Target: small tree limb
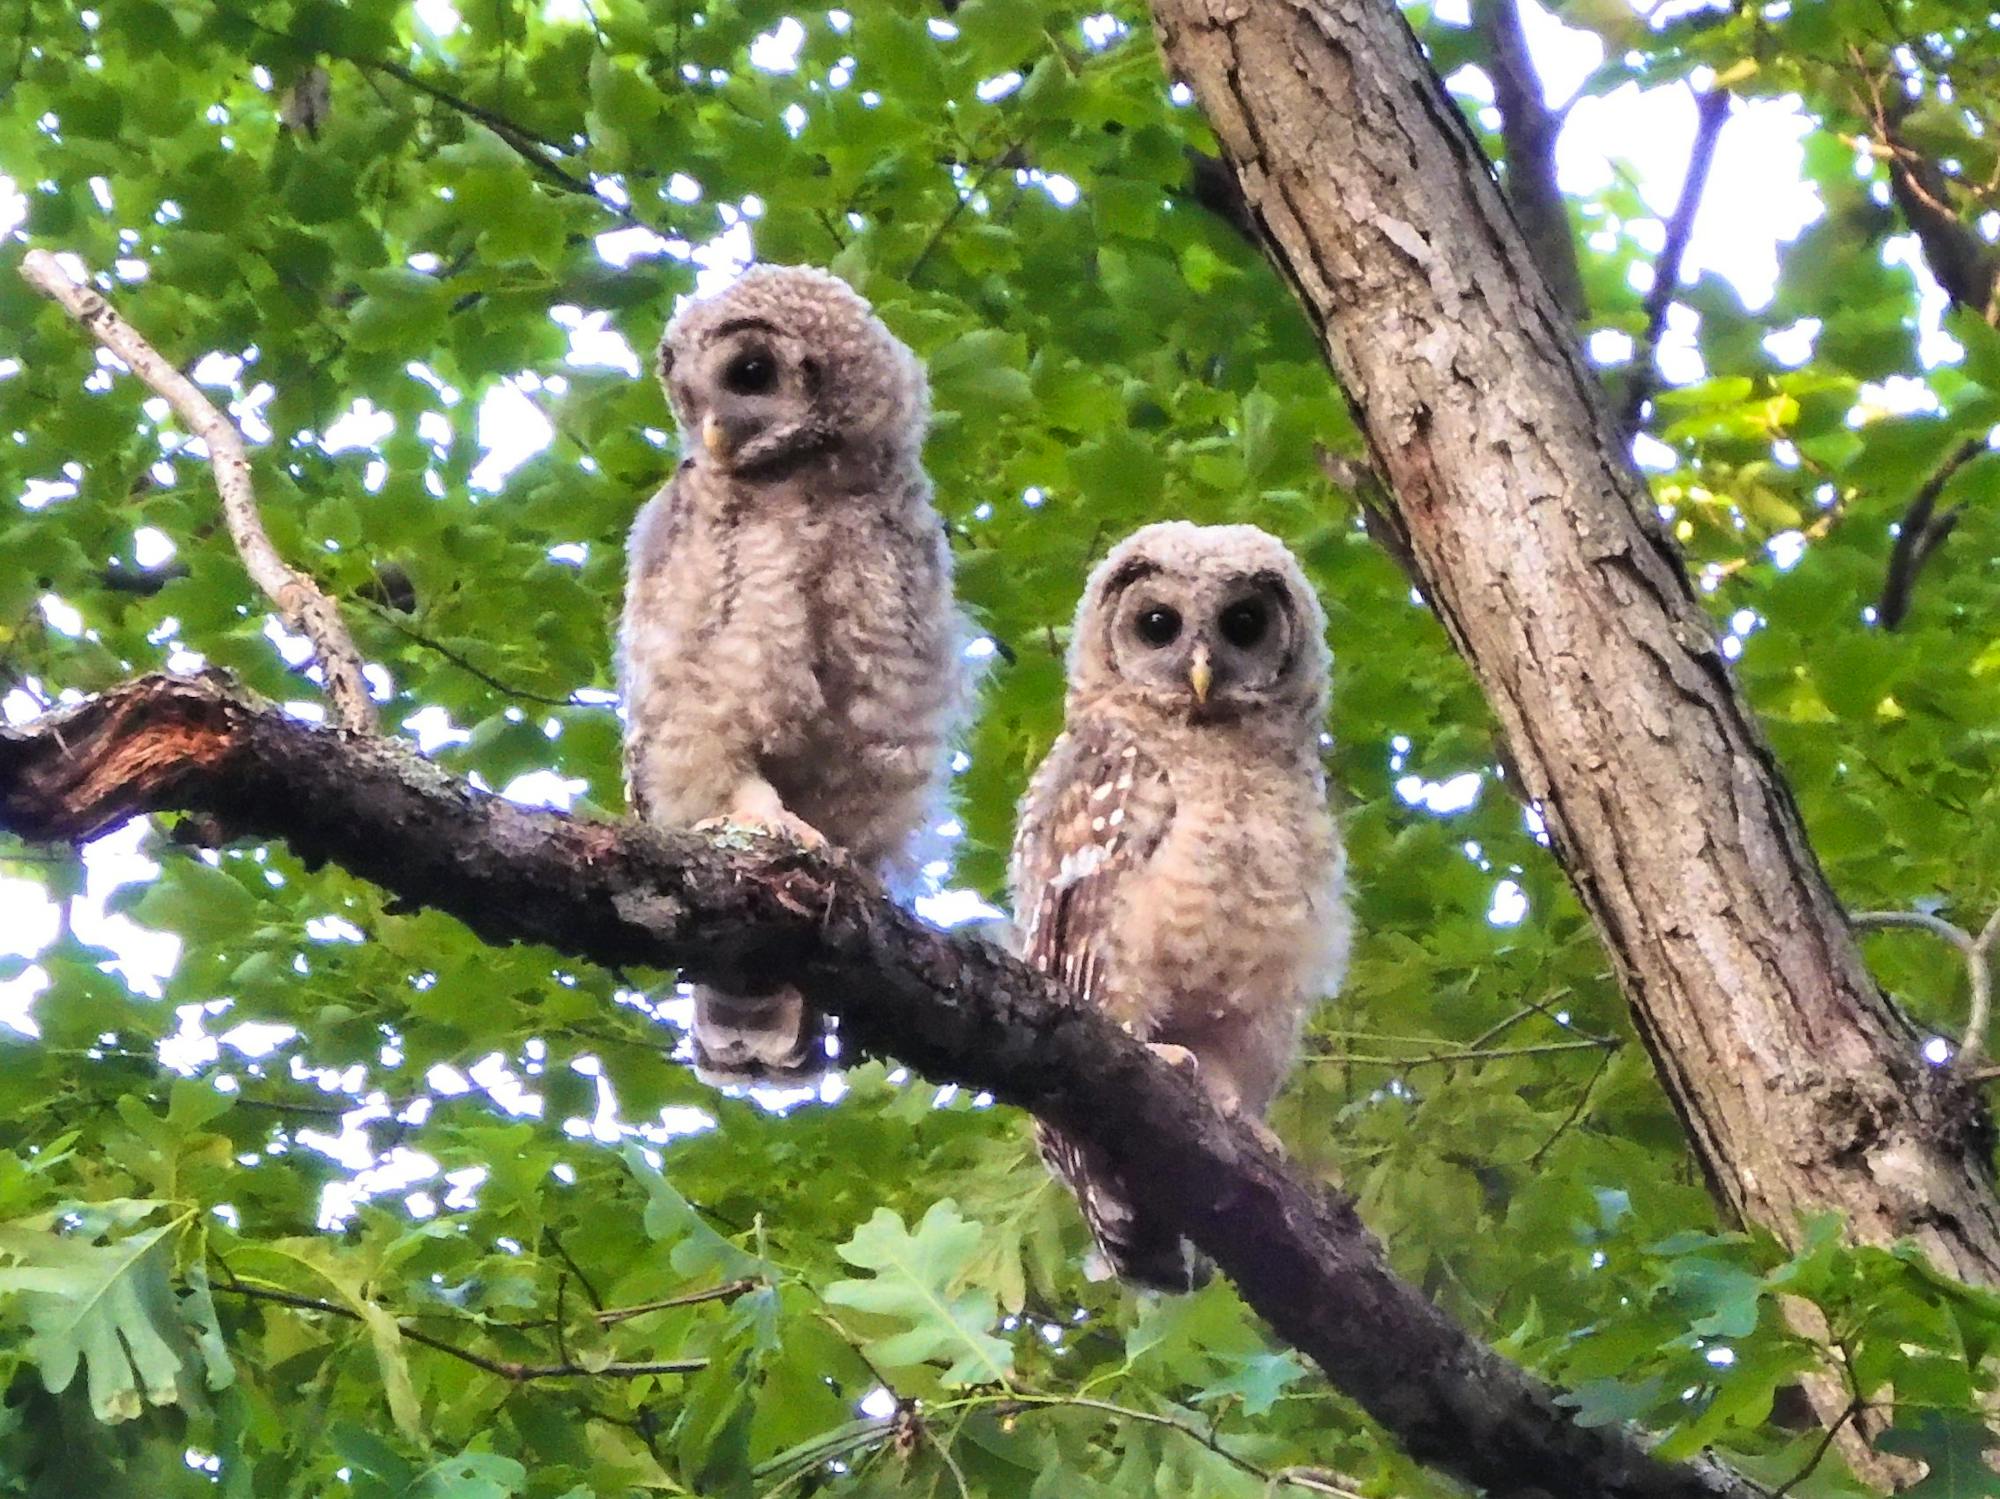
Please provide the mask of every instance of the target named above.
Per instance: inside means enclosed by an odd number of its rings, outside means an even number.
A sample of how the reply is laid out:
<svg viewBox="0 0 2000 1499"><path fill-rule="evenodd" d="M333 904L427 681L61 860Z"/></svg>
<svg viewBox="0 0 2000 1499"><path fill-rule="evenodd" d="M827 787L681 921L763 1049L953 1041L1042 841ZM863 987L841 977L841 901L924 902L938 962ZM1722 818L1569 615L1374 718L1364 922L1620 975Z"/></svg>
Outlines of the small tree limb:
<svg viewBox="0 0 2000 1499"><path fill-rule="evenodd" d="M699 1372L709 1366L706 1358L637 1362L612 1362L591 1368L566 1359L556 1364L537 1364L492 1358L400 1321L396 1325L402 1337L515 1383L554 1378L626 1378ZM212 1285L215 1292L356 1321L363 1320L361 1312L345 1305L285 1291L235 1282Z"/></svg>
<svg viewBox="0 0 2000 1499"><path fill-rule="evenodd" d="M1916 492L1901 517L1876 608L1876 620L1885 630L1896 630L1905 619L1912 604L1915 586L1928 560L1955 529L1963 509L1957 506L1937 515L1936 504L1952 478L1975 457L1988 450L1984 436L1965 439L1950 452Z"/></svg>
<svg viewBox="0 0 2000 1499"><path fill-rule="evenodd" d="M1950 1067L1954 1075L1969 1082L1979 1079L1991 1014L1993 989L1992 961L1996 943L2000 943L2000 910L1996 910L1976 936L1950 922L1927 912L1887 910L1856 913L1850 919L1857 928L1905 928L1925 931L1950 943L1960 951L1966 965L1970 997L1966 1026Z"/></svg>
<svg viewBox="0 0 2000 1499"><path fill-rule="evenodd" d="M1625 431L1636 431L1659 382L1657 356L1670 308L1680 285L1681 269L1703 198L1722 128L1728 120L1730 95L1717 88L1698 96L1696 132L1681 190L1666 227L1663 247L1654 265L1654 280L1645 302L1646 322L1639 348L1634 352L1631 377L1624 396L1621 413Z"/></svg>
<svg viewBox="0 0 2000 1499"><path fill-rule="evenodd" d="M54 301L169 405L208 450L229 534L250 578L276 606L284 623L308 637L321 667L336 723L356 732L373 732L378 719L362 671L362 659L334 603L308 574L285 563L263 526L251 480L250 462L240 432L187 377L164 358L89 285L72 281L55 255L37 248L26 253L19 273L37 290Z"/></svg>
<svg viewBox="0 0 2000 1499"><path fill-rule="evenodd" d="M1501 121L1505 156L1505 193L1543 275L1566 312L1579 323L1588 313L1567 205L1557 181L1556 147L1562 124L1561 113L1549 107L1525 36L1517 0L1472 0L1471 19L1481 39Z"/></svg>
<svg viewBox="0 0 2000 1499"><path fill-rule="evenodd" d="M888 901L845 861L760 835L708 836L581 820L484 794L392 739L332 733L245 698L215 677L142 679L20 728L0 727L0 828L34 840L81 841L148 811L192 810L239 834L282 839L309 865L331 860L412 903L452 913L488 942L542 942L603 965L671 967L702 981L790 982L839 1020L853 1054L892 1055L930 1077L988 1091L1103 1149L1123 1177L1147 1183L1150 1205L1206 1251L1279 1335L1313 1360L1415 1456L1497 1496L1563 1495L1565 1499L1762 1499L1762 1489L1713 1461L1662 1462L1628 1426L1579 1426L1557 1391L1478 1342L1393 1272L1349 1200L1295 1176L1245 1122L1221 1117L1194 1084L1096 1011L1079 1007L1049 980L977 937L943 935Z"/></svg>

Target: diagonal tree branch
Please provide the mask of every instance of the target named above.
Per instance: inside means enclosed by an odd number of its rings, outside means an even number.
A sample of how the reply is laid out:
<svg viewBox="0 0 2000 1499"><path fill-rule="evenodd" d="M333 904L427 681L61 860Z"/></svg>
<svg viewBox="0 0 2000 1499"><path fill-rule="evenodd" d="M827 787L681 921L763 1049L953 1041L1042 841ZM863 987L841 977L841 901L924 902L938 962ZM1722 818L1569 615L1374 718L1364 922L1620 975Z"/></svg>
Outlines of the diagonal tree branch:
<svg viewBox="0 0 2000 1499"><path fill-rule="evenodd" d="M238 834L283 839L307 862L332 861L410 901L454 914L489 942L538 941L602 964L676 967L689 976L793 982L840 1020L855 1051L891 1055L932 1077L988 1091L1102 1147L1235 1282L1247 1301L1418 1457L1498 1496L1561 1494L1567 1499L1751 1499L1763 1490L1709 1460L1663 1463L1626 1427L1579 1427L1552 1389L1477 1342L1392 1272L1348 1200L1294 1177L1245 1124L1218 1116L1195 1086L1097 1013L1074 1006L1047 980L983 941L941 934L883 899L849 866L764 837L715 838L592 822L519 806L476 790L395 741L332 733L241 697L220 680L148 677L22 728L0 728L0 828L34 840L82 841L144 812L188 809Z"/></svg>
<svg viewBox="0 0 2000 1499"><path fill-rule="evenodd" d="M377 717L362 672L362 659L334 603L308 574L287 564L265 531L251 482L249 457L239 431L186 376L165 359L90 286L72 281L54 254L36 248L25 255L20 270L25 280L68 312L94 339L118 357L147 386L164 399L208 450L229 534L252 581L272 600L287 625L308 637L322 669L336 722L346 729L372 733Z"/></svg>
<svg viewBox="0 0 2000 1499"><path fill-rule="evenodd" d="M1566 203L1557 181L1555 151L1562 124L1562 113L1549 107L1527 43L1517 0L1473 0L1470 18L1483 43L1502 125L1506 195L1536 260L1562 307L1574 320L1582 321L1588 310Z"/></svg>
<svg viewBox="0 0 2000 1499"><path fill-rule="evenodd" d="M1654 265L1654 280L1645 303L1646 325L1632 362L1632 374L1622 402L1622 423L1628 432L1636 431L1659 381L1657 354L1669 311L1680 286L1681 268L1694 228L1722 129L1729 117L1730 95L1720 88L1698 96L1696 132L1682 188L1666 227L1662 250Z"/></svg>

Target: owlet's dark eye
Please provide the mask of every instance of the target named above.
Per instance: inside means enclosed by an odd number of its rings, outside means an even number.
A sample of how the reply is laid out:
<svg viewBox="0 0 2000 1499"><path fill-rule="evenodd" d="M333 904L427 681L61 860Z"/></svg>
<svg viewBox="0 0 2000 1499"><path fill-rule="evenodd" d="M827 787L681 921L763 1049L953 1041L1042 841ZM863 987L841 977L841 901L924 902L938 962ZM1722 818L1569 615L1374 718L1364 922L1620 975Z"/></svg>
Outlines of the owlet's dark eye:
<svg viewBox="0 0 2000 1499"><path fill-rule="evenodd" d="M1220 615L1218 625L1221 635L1232 646L1238 649L1250 649L1264 638L1269 624L1268 610L1262 602L1254 599L1240 601L1227 607Z"/></svg>
<svg viewBox="0 0 2000 1499"><path fill-rule="evenodd" d="M1169 607L1156 605L1146 608L1136 616L1135 625L1136 632L1145 643L1154 647L1163 647L1173 642L1182 630L1181 614Z"/></svg>
<svg viewBox="0 0 2000 1499"><path fill-rule="evenodd" d="M747 395L761 394L770 390L776 382L777 368L775 360L764 350L749 350L735 356L724 369L723 382L731 392Z"/></svg>

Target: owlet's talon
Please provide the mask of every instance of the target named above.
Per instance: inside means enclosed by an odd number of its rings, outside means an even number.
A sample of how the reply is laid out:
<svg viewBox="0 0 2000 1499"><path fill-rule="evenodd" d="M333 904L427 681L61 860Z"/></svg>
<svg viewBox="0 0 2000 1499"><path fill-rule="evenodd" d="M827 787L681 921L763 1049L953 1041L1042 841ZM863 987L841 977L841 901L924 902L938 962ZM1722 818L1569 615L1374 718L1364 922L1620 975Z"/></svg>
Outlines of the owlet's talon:
<svg viewBox="0 0 2000 1499"><path fill-rule="evenodd" d="M1233 1113L1232 1116L1249 1130L1266 1149L1282 1158L1287 1154L1282 1141L1265 1121L1252 1115Z"/></svg>
<svg viewBox="0 0 2000 1499"><path fill-rule="evenodd" d="M746 831L789 839L812 851L821 851L828 847L828 839L813 826L792 814L782 811L775 813L734 811L728 814L704 819L694 824L693 830L697 832Z"/></svg>

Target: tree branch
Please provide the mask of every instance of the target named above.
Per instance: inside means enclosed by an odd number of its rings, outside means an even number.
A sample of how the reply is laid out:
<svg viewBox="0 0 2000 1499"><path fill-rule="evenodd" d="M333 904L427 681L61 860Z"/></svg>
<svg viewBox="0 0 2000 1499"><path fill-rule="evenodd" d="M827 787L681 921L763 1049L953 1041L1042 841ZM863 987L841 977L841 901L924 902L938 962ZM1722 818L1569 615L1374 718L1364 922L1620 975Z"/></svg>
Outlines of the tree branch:
<svg viewBox="0 0 2000 1499"><path fill-rule="evenodd" d="M52 253L36 248L25 255L19 272L30 285L54 301L171 407L208 451L229 533L251 579L272 600L287 625L308 637L321 667L336 723L354 731L373 732L377 714L362 674L362 659L335 605L310 576L284 562L264 529L250 478L250 463L240 432L187 377L166 360L89 285L73 282Z"/></svg>
<svg viewBox="0 0 2000 1499"><path fill-rule="evenodd" d="M1900 126L1919 101L1906 95L1898 82L1887 90L1858 47L1849 46L1848 55L1865 88L1874 131L1887 150L1891 194L1911 231L1916 235L1931 273L1953 303L1991 322L1999 309L1995 291L2000 288L2000 256L1951 205L1949 180L1934 160L1908 146Z"/></svg>
<svg viewBox="0 0 2000 1499"><path fill-rule="evenodd" d="M400 1336L516 1383L553 1378L633 1378L650 1375L695 1373L709 1366L706 1359L608 1363L594 1368L566 1361L558 1364L536 1364L490 1358L400 1321L397 1325ZM249 1299L361 1321L363 1315L351 1307L290 1292L233 1282L213 1285L213 1290Z"/></svg>
<svg viewBox="0 0 2000 1499"><path fill-rule="evenodd" d="M1856 913L1849 918L1857 928L1905 928L1925 931L1957 947L1966 965L1970 997L1966 1026L1950 1067L1955 1076L1968 1080L1979 1080L1991 1013L1993 984L1992 964L1995 945L2000 942L2000 909L1994 912L1976 936L1950 922L1926 912L1887 910Z"/></svg>
<svg viewBox="0 0 2000 1499"><path fill-rule="evenodd" d="M559 190L588 199L629 226L659 231L629 208L607 199L591 181L568 170L554 157L569 149L497 112L474 103L425 80L406 67L389 60L349 57L344 59L364 73L384 72L408 87L486 127L521 160Z"/></svg>
<svg viewBox="0 0 2000 1499"><path fill-rule="evenodd" d="M705 981L788 981L839 1019L852 1054L891 1055L932 1077L991 1092L1104 1149L1120 1173L1148 1183L1153 1203L1230 1275L1247 1301L1415 1455L1497 1495L1562 1494L1568 1499L1751 1499L1762 1490L1711 1461L1660 1462L1629 1428L1577 1426L1554 1390L1478 1343L1391 1271L1348 1200L1294 1177L1244 1123L1221 1118L1192 1083L1097 1013L1074 1005L1046 979L979 939L941 934L885 900L845 862L762 836L673 834L525 808L477 791L395 741L332 733L246 699L213 677L145 678L22 728L0 728L0 826L33 840L82 841L143 812L203 812L239 834L284 839L308 865L332 860L406 900L454 914L485 940L540 942L602 964L668 967Z"/></svg>
<svg viewBox="0 0 2000 1499"><path fill-rule="evenodd" d="M1555 151L1562 124L1561 115L1547 106L1540 78L1529 50L1516 0L1472 0L1471 20L1482 40L1503 128L1506 195L1534 256L1559 303L1574 320L1581 322L1588 310L1565 199L1557 183Z"/></svg>
<svg viewBox="0 0 2000 1499"><path fill-rule="evenodd" d="M1680 286L1681 268L1696 221L1722 129L1729 117L1730 95L1724 90L1714 89L1698 97L1696 133L1681 191L1666 227L1663 248L1654 265L1654 279L1645 303L1646 323L1621 407L1624 430L1636 431L1659 381L1657 354L1669 311Z"/></svg>
<svg viewBox="0 0 2000 1499"><path fill-rule="evenodd" d="M1985 437L1968 438L1951 451L1915 493L1900 520L1876 610L1877 622L1886 630L1896 630L1908 615L1916 583L1929 559L1955 529L1963 510L1956 505L1941 515L1935 514L1937 502L1952 478L1972 459L1988 450Z"/></svg>

